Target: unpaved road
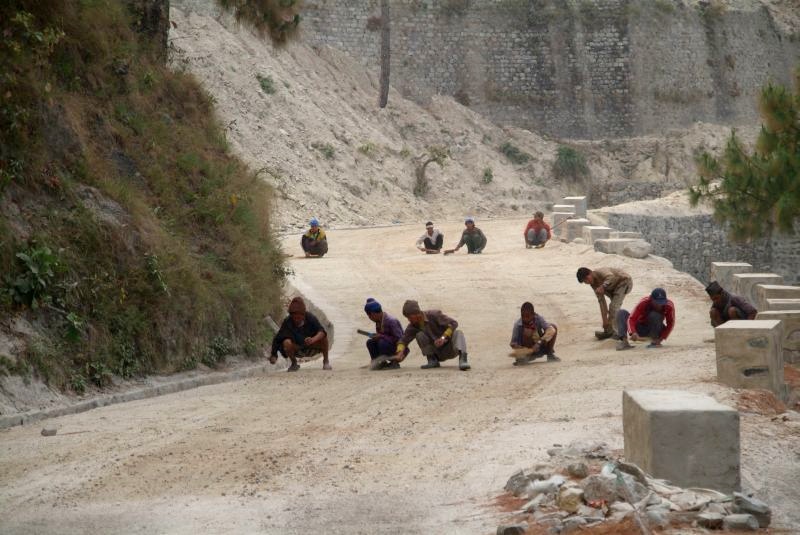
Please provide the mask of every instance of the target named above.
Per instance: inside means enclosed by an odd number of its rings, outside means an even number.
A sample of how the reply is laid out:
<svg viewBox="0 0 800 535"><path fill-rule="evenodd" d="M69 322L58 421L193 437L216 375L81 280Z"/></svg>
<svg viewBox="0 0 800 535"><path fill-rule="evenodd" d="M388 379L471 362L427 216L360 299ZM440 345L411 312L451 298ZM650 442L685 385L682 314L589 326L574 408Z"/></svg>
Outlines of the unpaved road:
<svg viewBox="0 0 800 535"><path fill-rule="evenodd" d="M298 373L273 372L263 377L114 406L44 422L59 429L57 437L40 437L40 425L0 431L0 533L184 533L235 532L294 533L492 533L502 516L488 504L514 470L544 459L552 443L601 440L622 448L621 393L623 388L675 388L708 393L726 403L735 404L733 391L714 382L713 334L707 323L707 303L700 283L653 260L635 260L593 252L589 247L556 243L540 251L522 247L521 220L478 221L490 239L485 255L424 256L412 246L422 228L405 226L330 232L331 253L323 259L294 258L295 284L322 308L336 327L332 372L323 372L319 361L305 365ZM369 358L354 328L370 326L361 308L367 296L376 297L390 313L398 314L405 298L417 298L423 307L440 308L459 320L469 344L473 371L459 372L452 364L431 372L418 369L423 360L415 345L400 371L370 372L363 368ZM599 322L596 302L587 286L577 284L574 274L578 266L621 265L634 275L634 291L625 304L630 305L656 285L664 286L677 306L677 326L664 349L615 352L612 341L596 342L591 334ZM754 414L742 414L743 482L774 506L778 524L800 527L800 451L797 428ZM557 350L563 362L515 368L505 354L511 327L523 300L532 300L540 313L560 326ZM443 224L447 244L455 243L461 224ZM287 251L299 253L298 236L287 237Z"/></svg>

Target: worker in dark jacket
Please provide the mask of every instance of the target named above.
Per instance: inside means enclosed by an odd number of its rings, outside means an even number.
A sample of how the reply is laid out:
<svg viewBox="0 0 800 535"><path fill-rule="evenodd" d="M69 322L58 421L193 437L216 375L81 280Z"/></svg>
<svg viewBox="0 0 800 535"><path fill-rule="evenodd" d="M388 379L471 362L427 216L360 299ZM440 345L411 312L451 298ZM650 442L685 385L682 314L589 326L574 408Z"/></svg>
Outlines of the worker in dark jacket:
<svg viewBox="0 0 800 535"><path fill-rule="evenodd" d="M529 363L538 358L546 355L549 362L561 360L553 353L557 336L557 326L548 322L540 315L535 312L533 304L527 301L521 305L520 317L514 324L510 345L512 349L525 351L515 351L514 355L516 359L513 365L520 365Z"/></svg>
<svg viewBox="0 0 800 535"><path fill-rule="evenodd" d="M301 237L301 245L305 253L306 257L314 256L315 257L321 257L328 252L328 244L326 234L324 230L320 228L318 220L316 218L312 218L309 223L310 227L308 231Z"/></svg>
<svg viewBox="0 0 800 535"><path fill-rule="evenodd" d="M455 248L445 252L448 253L452 253L458 251L462 246L466 245L468 254L481 254L487 243L487 238L481 230L475 226L474 218L468 216L465 220L465 229L463 232L460 240Z"/></svg>
<svg viewBox="0 0 800 535"><path fill-rule="evenodd" d="M710 310L710 318L712 327L716 327L732 319L747 320L754 320L758 310L744 298L737 295L731 294L725 290L715 280L706 287L706 291L709 295L712 301L712 306Z"/></svg>
<svg viewBox="0 0 800 535"><path fill-rule="evenodd" d="M409 323L397 346L395 360L401 362L407 354L406 349L412 340L416 340L422 352L427 357L427 364L421 366L422 369L440 368L440 361L446 360L459 356L459 370L469 370L465 337L461 331L457 329L458 325L457 321L449 317L439 310L430 310L422 311L415 300L407 300L404 304L402 311Z"/></svg>
<svg viewBox="0 0 800 535"><path fill-rule="evenodd" d="M288 315L284 320L273 339L271 353L269 359L270 363L275 363L279 352L286 358L290 358L291 364L287 371L292 372L299 370L298 358L308 358L318 353L323 353L323 370L333 370L329 362L327 333L315 316L306 310L306 305L301 297L294 297L288 307Z"/></svg>
<svg viewBox="0 0 800 535"><path fill-rule="evenodd" d="M370 369L399 368L399 362L393 359L398 343L403 334L403 329L399 320L383 310L381 304L373 298L368 298L363 309L369 318L375 325L375 332L370 334L366 344L371 360Z"/></svg>

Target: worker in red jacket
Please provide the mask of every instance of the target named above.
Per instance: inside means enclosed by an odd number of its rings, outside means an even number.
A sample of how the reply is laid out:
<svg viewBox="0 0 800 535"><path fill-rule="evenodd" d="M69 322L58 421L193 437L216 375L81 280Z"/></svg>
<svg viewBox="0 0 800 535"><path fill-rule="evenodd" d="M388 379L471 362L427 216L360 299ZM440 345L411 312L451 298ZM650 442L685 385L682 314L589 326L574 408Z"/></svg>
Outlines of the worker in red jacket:
<svg viewBox="0 0 800 535"><path fill-rule="evenodd" d="M624 350L633 347L628 341L628 337L635 341L645 338L650 338L652 342L646 347L651 348L661 347L662 342L670 335L675 323L675 307L672 301L667 298L666 291L662 288L655 288L650 295L641 299L631 313L624 309L619 310L617 317L617 325L621 338L617 344L617 350Z"/></svg>

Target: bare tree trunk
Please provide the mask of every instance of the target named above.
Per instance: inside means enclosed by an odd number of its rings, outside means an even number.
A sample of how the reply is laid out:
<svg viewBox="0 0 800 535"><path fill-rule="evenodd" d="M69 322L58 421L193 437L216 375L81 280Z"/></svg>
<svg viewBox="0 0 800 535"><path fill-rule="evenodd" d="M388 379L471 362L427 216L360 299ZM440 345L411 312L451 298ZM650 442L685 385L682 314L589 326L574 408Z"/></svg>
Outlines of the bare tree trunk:
<svg viewBox="0 0 800 535"><path fill-rule="evenodd" d="M389 0L381 0L381 61L380 84L379 107L382 108L386 107L388 100L390 73L390 23Z"/></svg>

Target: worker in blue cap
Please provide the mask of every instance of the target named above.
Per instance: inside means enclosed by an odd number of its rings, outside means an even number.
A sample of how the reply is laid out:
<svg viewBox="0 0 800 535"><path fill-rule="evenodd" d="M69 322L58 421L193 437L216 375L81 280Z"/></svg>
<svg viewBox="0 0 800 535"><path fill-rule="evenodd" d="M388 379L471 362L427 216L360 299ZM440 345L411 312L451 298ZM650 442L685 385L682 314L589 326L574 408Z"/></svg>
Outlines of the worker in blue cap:
<svg viewBox="0 0 800 535"><path fill-rule="evenodd" d="M313 217L310 221L310 229L301 237L301 245L305 253L305 257L323 257L328 251L328 245L325 231L321 228L317 219Z"/></svg>
<svg viewBox="0 0 800 535"><path fill-rule="evenodd" d="M658 348L669 335L673 329L675 322L675 307L673 302L667 298L666 291L662 288L654 288L650 295L642 298L630 314L626 309L620 309L617 315L617 327L620 337L616 349L623 350L634 347L629 343L628 338L635 341L646 338L651 340L647 348Z"/></svg>
<svg viewBox="0 0 800 535"><path fill-rule="evenodd" d="M397 349L397 344L404 331L399 320L383 310L381 304L373 298L368 298L363 309L368 317L375 325L375 332L365 333L368 337L366 344L371 360L370 369L391 369L400 367L399 362L393 359Z"/></svg>

